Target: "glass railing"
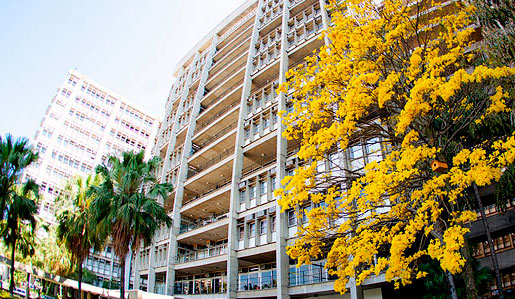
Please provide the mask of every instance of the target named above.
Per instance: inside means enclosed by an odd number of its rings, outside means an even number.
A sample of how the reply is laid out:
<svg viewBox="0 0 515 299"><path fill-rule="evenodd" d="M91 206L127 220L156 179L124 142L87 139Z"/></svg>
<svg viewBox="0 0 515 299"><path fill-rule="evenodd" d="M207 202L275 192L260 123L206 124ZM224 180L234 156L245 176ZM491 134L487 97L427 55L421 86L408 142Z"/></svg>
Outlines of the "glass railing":
<svg viewBox="0 0 515 299"><path fill-rule="evenodd" d="M174 282L174 294L186 295L207 294L221 294L226 293L227 289L227 282L225 276L219 276L221 277L202 278L190 280L182 280Z"/></svg>
<svg viewBox="0 0 515 299"><path fill-rule="evenodd" d="M211 257L223 255L223 254L227 253L227 244L222 244L224 245L219 245L211 248L207 248L186 254L181 255L177 256L176 261L176 263L184 263Z"/></svg>
<svg viewBox="0 0 515 299"><path fill-rule="evenodd" d="M256 272L244 273L239 274L238 281L238 291L246 291L261 290L273 288L277 288L277 274L275 269L272 270Z"/></svg>
<svg viewBox="0 0 515 299"><path fill-rule="evenodd" d="M295 266L290 266L289 275L289 286L297 286L302 285L319 283L331 281L337 278L328 274L328 270L324 268L325 262L321 263L315 263L308 265L303 265L298 268Z"/></svg>

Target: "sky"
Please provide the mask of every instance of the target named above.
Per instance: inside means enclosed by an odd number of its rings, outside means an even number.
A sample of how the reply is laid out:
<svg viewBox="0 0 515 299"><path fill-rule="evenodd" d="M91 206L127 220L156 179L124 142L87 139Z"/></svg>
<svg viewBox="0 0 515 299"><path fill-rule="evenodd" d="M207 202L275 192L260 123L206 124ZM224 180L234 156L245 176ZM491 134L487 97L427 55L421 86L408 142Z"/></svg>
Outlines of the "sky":
<svg viewBox="0 0 515 299"><path fill-rule="evenodd" d="M24 136L32 140L52 97L65 80L68 70L75 69L161 119L164 114L165 102L174 79L173 74L176 65L201 39L234 10L243 4L246 0L108 0L69 1L49 0L42 1L24 0L2 1L0 10L0 136L10 133L15 137Z"/></svg>

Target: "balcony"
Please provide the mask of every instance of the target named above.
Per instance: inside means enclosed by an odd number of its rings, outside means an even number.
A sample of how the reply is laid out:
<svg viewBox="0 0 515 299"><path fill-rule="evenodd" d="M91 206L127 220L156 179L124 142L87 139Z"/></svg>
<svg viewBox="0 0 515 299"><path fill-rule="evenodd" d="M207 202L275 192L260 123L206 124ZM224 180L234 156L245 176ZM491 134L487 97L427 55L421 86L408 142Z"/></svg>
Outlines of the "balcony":
<svg viewBox="0 0 515 299"><path fill-rule="evenodd" d="M192 220L197 215L189 215L186 218L183 214L180 229L180 233L176 239L182 243L191 245L198 244L204 244L208 241L214 242L221 239L227 238L228 234L228 226L229 222L228 213L215 215L207 218Z"/></svg>
<svg viewBox="0 0 515 299"><path fill-rule="evenodd" d="M213 215L213 216L201 219L196 219L192 222L186 221L183 219L181 222L179 234L182 234L199 228L204 227L212 223L215 223L225 218L227 218L228 214L223 214L219 215Z"/></svg>
<svg viewBox="0 0 515 299"><path fill-rule="evenodd" d="M226 276L218 276L220 277L201 278L186 280L179 280L174 283L174 295L207 295L211 294L210 298L226 298L222 295L225 295L227 291L227 280ZM214 294L219 294L218 296Z"/></svg>
<svg viewBox="0 0 515 299"><path fill-rule="evenodd" d="M214 99L201 103L201 109L199 113L199 118L207 112L213 109L213 108L217 103L221 102L232 95L236 90L241 89L244 80L240 78L240 80L228 88L227 88L222 92L215 92L216 90L210 93L201 100L204 100L212 97L216 97Z"/></svg>
<svg viewBox="0 0 515 299"><path fill-rule="evenodd" d="M207 258L212 257L219 256L227 253L227 244L222 244L224 245L220 245L213 247L209 248L205 248L201 250L195 251L190 253L177 256L176 261L176 263L185 263Z"/></svg>
<svg viewBox="0 0 515 299"><path fill-rule="evenodd" d="M239 21L229 29L219 38L217 46L224 46L226 42L230 41L229 37L233 36L234 38L235 34L234 33L245 24L251 20L255 16L256 12L254 9L251 11L246 15L242 17L240 21Z"/></svg>
<svg viewBox="0 0 515 299"><path fill-rule="evenodd" d="M324 262L313 263L309 265L304 265L298 268L295 266L290 266L289 275L289 286L297 286L311 284L315 284L319 283L328 282L336 279L337 277L328 274L328 270L324 268L325 264L325 260Z"/></svg>
<svg viewBox="0 0 515 299"><path fill-rule="evenodd" d="M240 104L240 100L235 100L224 107L218 111L218 112L202 122L203 123L197 124L196 128L195 129L194 134L196 134L203 129L213 124L216 120L223 119L223 117L222 116L232 109Z"/></svg>

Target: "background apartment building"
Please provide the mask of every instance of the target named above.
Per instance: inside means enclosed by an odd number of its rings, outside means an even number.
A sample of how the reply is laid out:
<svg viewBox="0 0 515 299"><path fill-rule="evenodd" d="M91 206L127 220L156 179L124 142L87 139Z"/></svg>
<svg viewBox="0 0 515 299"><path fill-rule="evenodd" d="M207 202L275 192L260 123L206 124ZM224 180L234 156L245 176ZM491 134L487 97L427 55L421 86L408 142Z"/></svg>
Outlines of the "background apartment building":
<svg viewBox="0 0 515 299"><path fill-rule="evenodd" d="M192 49L178 65L175 72L176 80L166 102L166 113L157 137L154 153L162 158L160 173L163 180L173 184L174 192L162 202L174 220L172 229L162 228L155 238L152 246L142 249L136 257L136 288L156 293L173 295L177 298L247 298L334 297L333 279L324 268L325 260L320 260L299 268L287 256L285 248L295 236L299 224L293 211L281 213L272 192L279 187L281 178L291 173L299 162L295 157L299 142L288 142L280 136L284 128L277 115L278 111L291 109L287 94L276 95L278 83L285 81L285 74L288 69L303 62L304 58L323 45L324 40L319 38L322 30L328 26L329 19L325 0L252 0L244 3ZM381 298L379 284L384 280L380 277L364 282L366 298ZM350 284L350 296L357 297L356 287ZM361 155L353 157L355 162L366 159L365 152ZM343 151L335 154L342 159L347 159Z"/></svg>
<svg viewBox="0 0 515 299"><path fill-rule="evenodd" d="M76 175L85 176L94 172L95 166L105 161L107 155L129 150L140 151L153 146L159 123L157 119L113 92L95 82L75 70L70 70L62 86L58 89L46 111L35 137L34 142L41 156L36 164L28 169L25 174L27 178L33 178L40 186L40 193L42 197L39 209L39 214L44 221L51 225L55 225L55 200L62 192L66 181ZM119 281L119 266L111 247L107 246L103 253L93 252L87 260L84 266L98 276L98 282L101 286L103 280L110 280Z"/></svg>

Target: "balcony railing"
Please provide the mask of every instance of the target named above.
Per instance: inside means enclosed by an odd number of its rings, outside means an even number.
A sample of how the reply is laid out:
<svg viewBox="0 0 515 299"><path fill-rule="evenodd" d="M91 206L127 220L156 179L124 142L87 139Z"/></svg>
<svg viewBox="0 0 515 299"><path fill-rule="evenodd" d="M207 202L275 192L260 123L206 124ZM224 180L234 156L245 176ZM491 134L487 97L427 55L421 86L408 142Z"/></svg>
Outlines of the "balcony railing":
<svg viewBox="0 0 515 299"><path fill-rule="evenodd" d="M184 206L195 201L212 193L227 186L231 183L232 180L233 179L229 178L216 184L211 184L214 185L212 188L198 192L198 195L194 196L193 198L189 198L185 200L184 200L182 205Z"/></svg>
<svg viewBox="0 0 515 299"><path fill-rule="evenodd" d="M190 280L182 280L174 282L174 294L182 294L186 295L201 294L222 294L227 292L227 282L225 276L221 276L219 277L205 278Z"/></svg>
<svg viewBox="0 0 515 299"><path fill-rule="evenodd" d="M228 94L230 93L237 88L242 84L244 80L242 79L230 87L226 89L223 93L216 98L209 102L204 105L203 110L200 111L199 116L204 112L210 107L222 99Z"/></svg>
<svg viewBox="0 0 515 299"><path fill-rule="evenodd" d="M248 20L255 15L256 11L254 10L245 16L226 32L220 37L217 44L219 44L224 41L227 37L237 29Z"/></svg>
<svg viewBox="0 0 515 299"><path fill-rule="evenodd" d="M231 148L231 149L213 158L206 162L201 164L200 163L198 167L191 167L188 169L188 173L187 178L188 179L200 173L208 168L213 165L223 160L228 157L234 153L234 148Z"/></svg>
<svg viewBox="0 0 515 299"><path fill-rule="evenodd" d="M222 78L223 79L216 80L218 83L211 88L212 91L224 83L230 78L237 74L239 70L241 70L247 63L247 61L245 60L243 61L235 67L235 71L233 72L231 72ZM206 84L206 86L210 83L214 77L213 76Z"/></svg>
<svg viewBox="0 0 515 299"><path fill-rule="evenodd" d="M251 272L243 274L239 274L238 281L238 291L250 291L263 290L277 287L277 274L275 269L271 270L258 272Z"/></svg>
<svg viewBox="0 0 515 299"><path fill-rule="evenodd" d="M323 268L325 263L321 264L304 265L299 268L294 267L290 267L289 276L289 286L295 286L320 283L331 281L336 279L336 277L329 275L327 269Z"/></svg>
<svg viewBox="0 0 515 299"><path fill-rule="evenodd" d="M193 149L193 147L191 152L190 157L197 152L203 148L217 140L222 136L233 129L237 126L238 122L237 121L232 123L231 124L220 131L218 132L214 135L203 142L197 145L199 147L195 147L195 149Z"/></svg>
<svg viewBox="0 0 515 299"><path fill-rule="evenodd" d="M202 123L197 126L194 132L195 134L199 132L201 130L214 122L215 120L220 119L220 115L221 116L234 107L240 104L240 100L238 99L229 104L218 112L217 114L211 117Z"/></svg>
<svg viewBox="0 0 515 299"><path fill-rule="evenodd" d="M273 164L276 162L276 159L272 159L274 160L265 161L260 163L261 164L254 165L247 167L242 170L242 177L244 177L260 169L264 168Z"/></svg>
<svg viewBox="0 0 515 299"><path fill-rule="evenodd" d="M228 217L228 214L220 214L222 215L218 215L206 218L200 219L195 220L195 222L191 222L181 221L180 229L179 234L185 233L205 226L210 224L215 223L223 219Z"/></svg>
<svg viewBox="0 0 515 299"><path fill-rule="evenodd" d="M197 251L177 256L176 261L176 263L184 263L211 257L223 255L223 254L227 253L227 244L222 244L224 245L219 245L211 248L207 248Z"/></svg>

